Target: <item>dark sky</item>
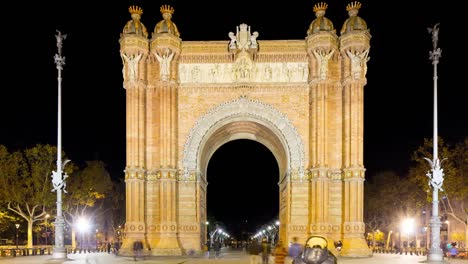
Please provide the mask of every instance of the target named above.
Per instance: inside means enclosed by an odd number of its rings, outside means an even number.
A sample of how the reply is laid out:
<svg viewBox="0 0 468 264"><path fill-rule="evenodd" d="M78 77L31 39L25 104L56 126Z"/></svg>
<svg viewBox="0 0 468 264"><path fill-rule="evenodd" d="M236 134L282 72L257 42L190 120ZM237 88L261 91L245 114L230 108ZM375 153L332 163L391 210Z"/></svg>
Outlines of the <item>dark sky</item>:
<svg viewBox="0 0 468 264"><path fill-rule="evenodd" d="M105 161L113 177L122 177L125 164L125 91L122 85L122 65L119 53L119 35L130 16L127 9L131 4L143 7L142 21L151 33L156 23L162 19L159 7L168 3L175 7L173 21L178 25L182 40L229 40L228 33L242 23L246 23L259 33L258 41L281 39L305 39L307 30L315 15L312 10L316 1L291 1L157 1L52 1L30 1L24 5L14 2L4 3L2 84L0 109L1 117L0 142L11 149L27 147L39 143L57 144L57 72L53 58L56 51L55 29L67 35L63 48L66 64L62 73L63 105L63 147L70 158L76 162L97 158ZM466 67L463 63L468 62L466 47L461 39L466 35L466 11L460 7L459 1L423 1L386 2L363 0L359 14L367 23L372 36L364 103L365 113L365 164L368 176L382 170L390 169L405 173L408 166L410 153L423 142L423 138L431 138L433 129L433 67L428 57L433 44L427 29L440 22L439 45L443 52L438 66L439 108L439 135L450 141L458 141L467 135L467 102ZM259 143L242 141L225 144L214 154L209 166L209 184L208 210L220 220L261 222L276 217L278 204L277 167L270 152ZM338 32L347 17L346 6L350 1L330 1L326 15L334 24ZM251 173L257 175L249 185L242 184ZM241 157L233 154L239 151L249 154Z"/></svg>

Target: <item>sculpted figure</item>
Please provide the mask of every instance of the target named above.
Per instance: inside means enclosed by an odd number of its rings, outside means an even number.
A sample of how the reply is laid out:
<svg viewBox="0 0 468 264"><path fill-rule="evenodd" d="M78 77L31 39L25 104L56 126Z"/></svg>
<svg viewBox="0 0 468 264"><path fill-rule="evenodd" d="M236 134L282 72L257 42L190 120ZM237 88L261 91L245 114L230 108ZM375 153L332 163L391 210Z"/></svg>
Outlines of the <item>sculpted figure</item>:
<svg viewBox="0 0 468 264"><path fill-rule="evenodd" d="M325 80L327 78L328 70L328 64L329 60L333 54L334 54L335 50L333 50L327 54L327 52L323 50L319 50L319 51L314 50L313 52L319 63L319 76L321 80Z"/></svg>
<svg viewBox="0 0 468 264"><path fill-rule="evenodd" d="M354 53L349 50L346 51L351 61L351 74L354 80L355 79L359 79L364 68L364 75L366 72L367 68L367 64L366 64L369 59L368 54L369 50L365 50L364 52L359 53L358 51L354 52Z"/></svg>
<svg viewBox="0 0 468 264"><path fill-rule="evenodd" d="M229 32L228 34L231 40L230 41L229 45L229 49L236 49L236 41L237 39L234 33L233 32Z"/></svg>
<svg viewBox="0 0 468 264"><path fill-rule="evenodd" d="M250 38L250 48L253 48L254 49L258 47L258 44L256 40L259 34L256 30L255 33L254 31Z"/></svg>
<svg viewBox="0 0 468 264"><path fill-rule="evenodd" d="M138 64L142 54L135 55L131 55L127 56L126 54L122 53L122 55L121 55L124 60L124 62L123 75L125 80L125 70L127 66L128 68L129 73L128 75L131 82L135 81L136 78L138 73Z"/></svg>
<svg viewBox="0 0 468 264"><path fill-rule="evenodd" d="M174 55L174 53L169 50L171 49L166 49L164 54L161 56L157 53L155 53L155 55L160 64L160 69L161 79L166 80L169 78L170 74L170 69L171 61Z"/></svg>

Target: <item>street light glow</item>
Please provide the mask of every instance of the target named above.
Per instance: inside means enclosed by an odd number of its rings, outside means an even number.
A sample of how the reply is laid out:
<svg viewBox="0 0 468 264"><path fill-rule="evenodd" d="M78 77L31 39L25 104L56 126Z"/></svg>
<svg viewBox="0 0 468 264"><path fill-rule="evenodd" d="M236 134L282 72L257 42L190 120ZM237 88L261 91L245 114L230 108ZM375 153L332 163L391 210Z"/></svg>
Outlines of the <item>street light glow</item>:
<svg viewBox="0 0 468 264"><path fill-rule="evenodd" d="M79 218L76 225L79 231L80 229L80 232L84 232L88 231L89 227L90 227L89 225L89 221L85 218Z"/></svg>
<svg viewBox="0 0 468 264"><path fill-rule="evenodd" d="M413 232L414 230L414 224L415 220L412 218L406 218L408 219L404 219L402 223L402 230L403 232L408 234Z"/></svg>

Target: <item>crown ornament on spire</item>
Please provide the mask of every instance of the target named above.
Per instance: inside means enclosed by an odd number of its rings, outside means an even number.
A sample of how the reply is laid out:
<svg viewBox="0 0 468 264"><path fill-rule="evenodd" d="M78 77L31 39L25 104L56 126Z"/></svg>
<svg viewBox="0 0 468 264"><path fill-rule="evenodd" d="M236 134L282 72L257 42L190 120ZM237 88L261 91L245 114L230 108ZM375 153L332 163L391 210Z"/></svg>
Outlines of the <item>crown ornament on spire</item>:
<svg viewBox="0 0 468 264"><path fill-rule="evenodd" d="M354 1L347 5L346 9L348 12L352 10L359 10L361 6L361 3L357 1Z"/></svg>
<svg viewBox="0 0 468 264"><path fill-rule="evenodd" d="M168 5L162 5L160 9L160 11L162 14L167 13L173 14L174 12L174 11L173 7L172 7Z"/></svg>
<svg viewBox="0 0 468 264"><path fill-rule="evenodd" d="M129 7L129 11L131 14L135 14L133 13L140 15L143 13L142 7L141 9L139 6L131 6Z"/></svg>
<svg viewBox="0 0 468 264"><path fill-rule="evenodd" d="M328 4L323 2L322 2L315 4L313 8L313 11L316 13L320 11L324 11L328 8Z"/></svg>

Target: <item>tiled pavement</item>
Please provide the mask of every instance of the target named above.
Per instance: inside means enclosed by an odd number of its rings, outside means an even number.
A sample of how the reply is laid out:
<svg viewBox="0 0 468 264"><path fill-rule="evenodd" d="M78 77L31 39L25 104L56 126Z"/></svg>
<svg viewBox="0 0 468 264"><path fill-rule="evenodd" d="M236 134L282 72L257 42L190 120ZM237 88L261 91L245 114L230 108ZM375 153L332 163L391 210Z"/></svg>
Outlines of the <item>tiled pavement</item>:
<svg viewBox="0 0 468 264"><path fill-rule="evenodd" d="M43 264L52 263L75 264L111 264L115 263L122 264L135 263L133 257L116 256L105 253L84 253L80 254L69 254L67 261L62 261L52 260L50 255L36 256L1 257L0 258L0 264ZM216 259L203 257L148 257L144 259L138 259L136 263L152 264L249 264L249 256L241 251L224 250L221 254L220 258ZM384 254L375 254L369 258L348 258L338 257L338 264L408 264L427 263L427 256L404 255ZM464 260L458 259L451 259L444 262L452 264L468 264L468 259Z"/></svg>

